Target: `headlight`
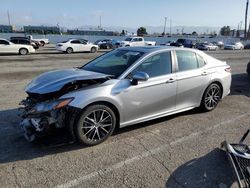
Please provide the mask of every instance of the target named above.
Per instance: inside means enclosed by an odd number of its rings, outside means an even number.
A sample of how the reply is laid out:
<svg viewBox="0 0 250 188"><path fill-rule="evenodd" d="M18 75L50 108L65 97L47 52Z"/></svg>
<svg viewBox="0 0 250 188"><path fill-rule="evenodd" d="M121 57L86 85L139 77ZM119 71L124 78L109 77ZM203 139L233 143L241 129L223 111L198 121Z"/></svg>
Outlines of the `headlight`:
<svg viewBox="0 0 250 188"><path fill-rule="evenodd" d="M74 98L69 98L65 99L61 99L53 101L39 103L32 108L29 112L31 114L47 112L47 111L59 109L64 107L68 105L73 99Z"/></svg>

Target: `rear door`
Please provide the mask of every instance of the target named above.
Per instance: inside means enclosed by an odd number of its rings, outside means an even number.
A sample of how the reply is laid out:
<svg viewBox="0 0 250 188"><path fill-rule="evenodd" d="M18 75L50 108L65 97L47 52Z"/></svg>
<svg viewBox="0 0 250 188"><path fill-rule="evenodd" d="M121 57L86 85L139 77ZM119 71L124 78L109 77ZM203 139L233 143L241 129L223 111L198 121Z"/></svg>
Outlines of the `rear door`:
<svg viewBox="0 0 250 188"><path fill-rule="evenodd" d="M210 80L211 76L211 75L206 69L206 63L202 57L198 54L192 51L178 50L176 50L177 71L176 75L177 83L177 88L176 109L178 110L186 108L198 106L200 104L203 93L207 86Z"/></svg>
<svg viewBox="0 0 250 188"><path fill-rule="evenodd" d="M81 44L80 40L73 40L70 42L71 44L70 48L71 47L72 47L74 52L78 52L81 51Z"/></svg>

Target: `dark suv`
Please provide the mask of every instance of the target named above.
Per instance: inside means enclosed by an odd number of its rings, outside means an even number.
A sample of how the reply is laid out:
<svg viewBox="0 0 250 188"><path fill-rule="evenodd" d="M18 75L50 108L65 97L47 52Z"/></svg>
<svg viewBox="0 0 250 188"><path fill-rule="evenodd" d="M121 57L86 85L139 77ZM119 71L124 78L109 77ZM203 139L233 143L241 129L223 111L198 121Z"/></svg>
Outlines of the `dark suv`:
<svg viewBox="0 0 250 188"><path fill-rule="evenodd" d="M175 42L170 43L170 46L183 47L191 48L195 48L196 44L196 41L193 39L179 39Z"/></svg>
<svg viewBox="0 0 250 188"><path fill-rule="evenodd" d="M31 40L26 37L10 37L10 41L15 44L23 44L32 45L34 49L38 49L39 47L39 43L36 42Z"/></svg>

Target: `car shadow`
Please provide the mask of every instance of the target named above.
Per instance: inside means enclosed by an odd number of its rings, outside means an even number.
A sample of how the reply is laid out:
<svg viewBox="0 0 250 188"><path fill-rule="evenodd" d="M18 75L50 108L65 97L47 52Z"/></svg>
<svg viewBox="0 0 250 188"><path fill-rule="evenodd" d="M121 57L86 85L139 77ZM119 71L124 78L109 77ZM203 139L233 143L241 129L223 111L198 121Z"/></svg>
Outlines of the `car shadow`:
<svg viewBox="0 0 250 188"><path fill-rule="evenodd" d="M178 187L193 188L208 187L206 188L213 187L231 187L236 184L236 179L233 172L233 168L231 167L226 155L225 152L218 148L216 148L207 154L199 158L194 158L196 159L191 160L180 166L173 172L167 180L165 187L167 188Z"/></svg>

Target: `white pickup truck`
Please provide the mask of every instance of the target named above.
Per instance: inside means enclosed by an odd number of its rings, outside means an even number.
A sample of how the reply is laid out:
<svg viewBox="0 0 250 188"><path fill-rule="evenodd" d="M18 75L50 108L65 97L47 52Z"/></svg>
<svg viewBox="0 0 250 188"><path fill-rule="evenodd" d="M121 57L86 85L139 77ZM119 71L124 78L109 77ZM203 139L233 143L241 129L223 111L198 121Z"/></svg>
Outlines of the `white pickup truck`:
<svg viewBox="0 0 250 188"><path fill-rule="evenodd" d="M27 35L26 37L33 41L35 41L39 42L41 46L44 46L45 44L49 44L49 39L44 38L40 39L34 39L32 35Z"/></svg>
<svg viewBox="0 0 250 188"><path fill-rule="evenodd" d="M127 38L123 41L122 41L120 46L122 47L135 46L155 46L156 44L156 42L154 41L145 41L143 37L129 37Z"/></svg>

